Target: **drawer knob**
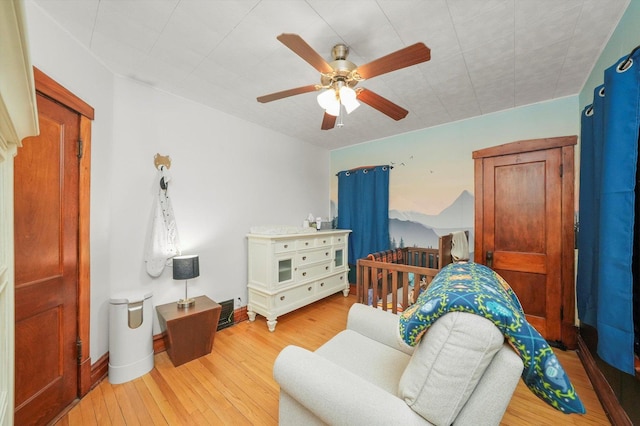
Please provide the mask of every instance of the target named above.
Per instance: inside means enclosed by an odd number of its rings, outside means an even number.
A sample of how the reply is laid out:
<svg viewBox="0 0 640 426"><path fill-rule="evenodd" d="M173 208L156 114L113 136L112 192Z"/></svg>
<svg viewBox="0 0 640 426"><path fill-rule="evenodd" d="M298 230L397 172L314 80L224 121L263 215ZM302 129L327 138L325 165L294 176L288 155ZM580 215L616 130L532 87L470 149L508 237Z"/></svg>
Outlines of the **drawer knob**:
<svg viewBox="0 0 640 426"><path fill-rule="evenodd" d="M288 248L288 244L286 244L285 243L284 248Z"/></svg>
<svg viewBox="0 0 640 426"><path fill-rule="evenodd" d="M303 272L302 275L302 276L306 276L307 274L307 272Z"/></svg>
<svg viewBox="0 0 640 426"><path fill-rule="evenodd" d="M285 296L284 295L280 297L280 300L283 301L285 300Z"/></svg>
<svg viewBox="0 0 640 426"><path fill-rule="evenodd" d="M324 282L320 283L320 286L323 287L324 286Z"/></svg>
<svg viewBox="0 0 640 426"><path fill-rule="evenodd" d="M305 255L304 257L303 255L302 260L305 261L307 257Z"/></svg>
<svg viewBox="0 0 640 426"><path fill-rule="evenodd" d="M308 291L311 291L312 289L311 285L309 288L308 286Z"/></svg>
<svg viewBox="0 0 640 426"><path fill-rule="evenodd" d="M308 246L309 244L309 242L305 242L305 245Z"/></svg>
<svg viewBox="0 0 640 426"><path fill-rule="evenodd" d="M328 270L329 268L329 266L325 266L325 270Z"/></svg>
<svg viewBox="0 0 640 426"><path fill-rule="evenodd" d="M344 277L342 276L340 276L340 280L343 280Z"/></svg>
<svg viewBox="0 0 640 426"><path fill-rule="evenodd" d="M329 256L329 252L326 252L325 255L328 256Z"/></svg>
<svg viewBox="0 0 640 426"><path fill-rule="evenodd" d="M326 242L326 240L323 240L323 244L327 243Z"/></svg>

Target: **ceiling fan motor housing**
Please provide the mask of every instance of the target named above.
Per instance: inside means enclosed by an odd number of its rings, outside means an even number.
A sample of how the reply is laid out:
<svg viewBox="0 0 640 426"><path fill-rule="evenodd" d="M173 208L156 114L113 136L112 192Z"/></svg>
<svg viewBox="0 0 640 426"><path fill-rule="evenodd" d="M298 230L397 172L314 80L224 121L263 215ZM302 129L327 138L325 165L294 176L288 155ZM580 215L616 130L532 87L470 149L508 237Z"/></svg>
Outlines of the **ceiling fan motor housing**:
<svg viewBox="0 0 640 426"><path fill-rule="evenodd" d="M344 44L338 44L333 47L332 52L333 61L329 63L334 72L321 75L321 83L323 87L337 87L339 82L350 87L354 87L358 82L353 73L352 73L357 67L354 63L346 59L350 49Z"/></svg>

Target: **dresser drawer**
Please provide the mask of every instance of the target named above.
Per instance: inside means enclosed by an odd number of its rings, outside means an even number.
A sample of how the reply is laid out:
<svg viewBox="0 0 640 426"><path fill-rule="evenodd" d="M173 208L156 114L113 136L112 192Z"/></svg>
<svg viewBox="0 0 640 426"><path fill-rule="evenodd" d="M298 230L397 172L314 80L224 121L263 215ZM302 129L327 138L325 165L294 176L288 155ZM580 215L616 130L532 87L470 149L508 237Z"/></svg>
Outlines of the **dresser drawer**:
<svg viewBox="0 0 640 426"><path fill-rule="evenodd" d="M329 247L331 246L333 241L333 237L332 237L328 235L324 236L318 236L316 239L316 247Z"/></svg>
<svg viewBox="0 0 640 426"><path fill-rule="evenodd" d="M309 264L325 261L332 259L332 251L330 247L318 250L302 251L297 253L297 266L303 266Z"/></svg>
<svg viewBox="0 0 640 426"><path fill-rule="evenodd" d="M296 241L294 240L285 240L281 241L275 241L274 246L274 252L277 253L281 253L288 252L296 250Z"/></svg>
<svg viewBox="0 0 640 426"><path fill-rule="evenodd" d="M332 244L336 245L337 244L345 244L347 241L348 236L346 233L345 235L341 235L335 236L332 237Z"/></svg>
<svg viewBox="0 0 640 426"><path fill-rule="evenodd" d="M316 239L314 236L313 238L309 237L310 238L303 238L299 239L296 243L296 246L298 250L302 250L314 248L316 245Z"/></svg>
<svg viewBox="0 0 640 426"><path fill-rule="evenodd" d="M315 287L314 283L311 283L284 291L283 291L275 295L274 307L278 310L287 306L299 304L302 301L313 297L315 293Z"/></svg>
<svg viewBox="0 0 640 426"><path fill-rule="evenodd" d="M320 276L325 275L329 273L331 269L331 265L330 261L308 267L298 268L296 272L296 281L302 281L313 280Z"/></svg>
<svg viewBox="0 0 640 426"><path fill-rule="evenodd" d="M346 274L338 274L319 280L316 284L316 293L319 295L329 295L341 290L344 290L346 286Z"/></svg>

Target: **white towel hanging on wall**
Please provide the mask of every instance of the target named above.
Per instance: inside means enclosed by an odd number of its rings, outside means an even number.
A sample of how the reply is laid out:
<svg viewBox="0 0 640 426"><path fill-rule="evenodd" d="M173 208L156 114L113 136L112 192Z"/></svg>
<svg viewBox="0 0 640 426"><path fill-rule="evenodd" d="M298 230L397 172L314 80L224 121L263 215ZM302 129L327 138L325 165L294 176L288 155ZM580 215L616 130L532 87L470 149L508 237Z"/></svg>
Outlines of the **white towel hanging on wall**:
<svg viewBox="0 0 640 426"><path fill-rule="evenodd" d="M456 231L452 233L452 244L451 255L454 262L463 261L469 260L469 246L467 237L465 231Z"/></svg>
<svg viewBox="0 0 640 426"><path fill-rule="evenodd" d="M155 201L151 232L149 234L149 238L146 245L145 254L146 272L153 277L157 277L161 275L169 260L175 256L180 254L180 249L178 233L175 218L168 193L168 184L171 178L168 170L164 167L160 167L158 174L158 194Z"/></svg>

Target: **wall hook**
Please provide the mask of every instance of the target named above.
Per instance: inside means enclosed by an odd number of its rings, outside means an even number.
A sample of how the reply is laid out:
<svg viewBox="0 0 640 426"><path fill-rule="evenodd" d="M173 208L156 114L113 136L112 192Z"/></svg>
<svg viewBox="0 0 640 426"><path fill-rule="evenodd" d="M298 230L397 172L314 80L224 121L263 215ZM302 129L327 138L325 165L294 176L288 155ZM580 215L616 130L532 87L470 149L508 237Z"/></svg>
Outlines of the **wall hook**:
<svg viewBox="0 0 640 426"><path fill-rule="evenodd" d="M163 165L166 169L170 169L171 165L171 159L169 155L163 156L158 153L154 155L154 164L157 170L162 170Z"/></svg>

